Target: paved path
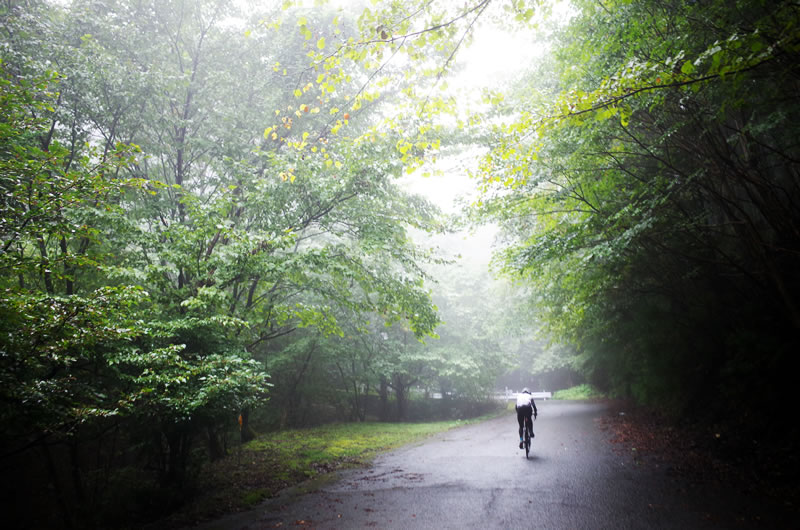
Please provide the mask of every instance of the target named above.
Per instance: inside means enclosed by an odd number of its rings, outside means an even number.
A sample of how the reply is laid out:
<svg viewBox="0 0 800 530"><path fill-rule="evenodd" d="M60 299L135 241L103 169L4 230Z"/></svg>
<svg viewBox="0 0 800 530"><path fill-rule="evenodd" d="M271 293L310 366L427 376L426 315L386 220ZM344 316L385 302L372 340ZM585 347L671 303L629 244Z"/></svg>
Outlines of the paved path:
<svg viewBox="0 0 800 530"><path fill-rule="evenodd" d="M654 465L636 465L630 456L617 453L597 424L606 412L602 404L551 401L539 403L539 419L534 423L535 437L529 461L518 447L516 417L512 415L456 429L379 457L371 468L342 472L337 480L310 494L301 494L291 491L252 510L202 526L204 530L234 530L295 527L343 529L366 528L397 529L433 528L440 529L538 528L547 529L653 529L791 528L773 507L713 485L687 486Z"/></svg>

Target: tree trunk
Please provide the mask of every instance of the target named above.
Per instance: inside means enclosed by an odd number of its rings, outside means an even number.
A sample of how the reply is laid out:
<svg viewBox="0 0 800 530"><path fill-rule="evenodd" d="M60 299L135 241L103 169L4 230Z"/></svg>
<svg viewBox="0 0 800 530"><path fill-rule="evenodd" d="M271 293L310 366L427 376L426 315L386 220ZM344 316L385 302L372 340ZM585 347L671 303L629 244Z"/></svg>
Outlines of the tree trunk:
<svg viewBox="0 0 800 530"><path fill-rule="evenodd" d="M65 282L65 292L67 296L72 296L74 293L74 277L75 271L74 266L68 265L69 259L69 251L67 242L65 237L63 235L60 240L60 247L62 252L62 256L65 261L65 265L63 266Z"/></svg>
<svg viewBox="0 0 800 530"><path fill-rule="evenodd" d="M358 420L363 423L366 419L367 397L369 393L369 386L365 385L364 389L361 395L360 404L358 411Z"/></svg>
<svg viewBox="0 0 800 530"><path fill-rule="evenodd" d="M75 528L74 514L71 510L66 500L63 485L59 477L56 466L49 448L45 442L41 446L47 468L50 475L50 479L55 493L55 498L62 513L62 519L64 523L64 527L68 529Z"/></svg>
<svg viewBox="0 0 800 530"><path fill-rule="evenodd" d="M240 436L240 440L243 444L248 442L255 438L255 434L253 430L249 427L249 408L244 408L241 412Z"/></svg>
<svg viewBox="0 0 800 530"><path fill-rule="evenodd" d="M189 435L185 433L179 428L167 435L168 447L168 458L166 464L166 469L165 480L166 484L180 486L183 484L186 474L187 465L191 439Z"/></svg>
<svg viewBox="0 0 800 530"><path fill-rule="evenodd" d="M388 382L384 376L381 376L380 379L379 393L380 399L380 406L379 417L380 421L388 421L389 414L388 399Z"/></svg>
<svg viewBox="0 0 800 530"><path fill-rule="evenodd" d="M403 380L402 376L394 377L393 387L396 397L397 417L397 421L403 421L406 419L407 411L407 395L408 387Z"/></svg>
<svg viewBox="0 0 800 530"><path fill-rule="evenodd" d="M46 245L42 234L37 234L37 242L40 253L41 259L40 271L44 280L46 290L49 295L54 294L54 287L52 282L49 259Z"/></svg>
<svg viewBox="0 0 800 530"><path fill-rule="evenodd" d="M208 425L207 430L209 457L211 461L215 461L221 459L225 454L219 435L213 426Z"/></svg>
<svg viewBox="0 0 800 530"><path fill-rule="evenodd" d="M77 440L73 439L69 441L70 470L75 496L76 510L82 523L86 523L88 512L87 499L83 483L83 479L81 470L78 444Z"/></svg>

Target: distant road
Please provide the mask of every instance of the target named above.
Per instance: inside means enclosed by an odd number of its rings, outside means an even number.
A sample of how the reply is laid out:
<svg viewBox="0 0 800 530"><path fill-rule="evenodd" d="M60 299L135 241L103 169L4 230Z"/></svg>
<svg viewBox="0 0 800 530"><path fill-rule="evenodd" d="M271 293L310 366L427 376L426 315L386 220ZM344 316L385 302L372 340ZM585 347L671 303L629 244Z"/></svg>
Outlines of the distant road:
<svg viewBox="0 0 800 530"><path fill-rule="evenodd" d="M495 529L641 529L798 528L781 521L779 512L751 496L723 490L717 485L687 485L652 464L636 465L630 456L617 453L597 424L606 412L603 405L578 402L547 401L538 403L540 417L534 424L535 436L529 461L518 447L516 416L512 415L452 430L379 457L371 468L342 472L339 479L308 495L290 491L252 511L235 515L201 526L205 530L233 530L298 527L329 529L379 528L384 529Z"/></svg>

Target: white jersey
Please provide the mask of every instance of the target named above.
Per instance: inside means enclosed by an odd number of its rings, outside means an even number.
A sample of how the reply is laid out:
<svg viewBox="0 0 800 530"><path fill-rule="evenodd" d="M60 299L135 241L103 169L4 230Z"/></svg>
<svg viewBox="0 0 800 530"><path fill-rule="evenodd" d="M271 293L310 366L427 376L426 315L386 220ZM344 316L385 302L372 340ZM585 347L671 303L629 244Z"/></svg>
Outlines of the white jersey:
<svg viewBox="0 0 800 530"><path fill-rule="evenodd" d="M531 406L533 398L532 398L531 394L522 392L517 395L516 407L527 406Z"/></svg>

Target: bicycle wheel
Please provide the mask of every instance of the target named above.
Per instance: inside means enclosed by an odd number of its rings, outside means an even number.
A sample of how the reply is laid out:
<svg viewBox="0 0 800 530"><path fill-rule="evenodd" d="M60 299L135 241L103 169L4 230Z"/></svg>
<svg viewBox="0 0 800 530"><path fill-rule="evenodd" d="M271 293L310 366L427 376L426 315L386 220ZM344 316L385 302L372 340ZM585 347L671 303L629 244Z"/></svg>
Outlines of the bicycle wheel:
<svg viewBox="0 0 800 530"><path fill-rule="evenodd" d="M529 427L526 422L525 428L524 439L524 445L525 449L526 459L528 459L531 442L530 434L529 431Z"/></svg>

